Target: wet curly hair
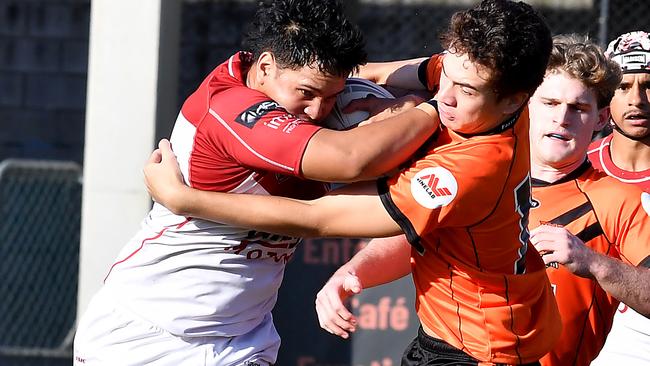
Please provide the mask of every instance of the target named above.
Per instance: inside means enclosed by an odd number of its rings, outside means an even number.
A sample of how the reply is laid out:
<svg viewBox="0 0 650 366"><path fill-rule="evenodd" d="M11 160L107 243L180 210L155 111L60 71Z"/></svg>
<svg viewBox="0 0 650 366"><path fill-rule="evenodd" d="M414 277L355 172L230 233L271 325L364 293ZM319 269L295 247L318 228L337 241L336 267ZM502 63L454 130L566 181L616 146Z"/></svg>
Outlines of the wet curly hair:
<svg viewBox="0 0 650 366"><path fill-rule="evenodd" d="M544 19L529 4L507 0L483 0L478 6L454 14L447 30L440 37L442 46L454 54L467 54L470 60L490 70L492 87L499 98L526 91L530 96L543 80L552 45L551 33Z"/></svg>
<svg viewBox="0 0 650 366"><path fill-rule="evenodd" d="M330 75L346 77L367 61L367 54L365 50L365 41L360 30L346 18L342 5L336 0L266 0L261 2L244 38L244 47L251 51L256 59L262 53L268 51L273 53L281 68L297 69L306 66L317 67L319 71Z"/></svg>

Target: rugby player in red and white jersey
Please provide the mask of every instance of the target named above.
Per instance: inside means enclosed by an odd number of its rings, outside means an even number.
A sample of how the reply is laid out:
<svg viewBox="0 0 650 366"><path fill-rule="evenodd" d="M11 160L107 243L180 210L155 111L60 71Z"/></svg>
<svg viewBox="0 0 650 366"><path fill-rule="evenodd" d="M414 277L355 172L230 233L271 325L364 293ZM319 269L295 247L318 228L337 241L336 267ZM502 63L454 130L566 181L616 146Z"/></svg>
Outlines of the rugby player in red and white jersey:
<svg viewBox="0 0 650 366"><path fill-rule="evenodd" d="M645 191L650 193L650 34L640 31L636 31L621 35L609 44L605 54L620 65L623 72L623 79L610 103L612 134L593 142L589 148L589 157L594 167L623 182L637 185Z"/></svg>
<svg viewBox="0 0 650 366"><path fill-rule="evenodd" d="M185 182L195 188L211 191L283 196L307 199L326 194L327 184L317 181L344 182L374 178L396 167L410 156L437 128L438 122L432 107L408 109L399 119L391 118L348 131L333 131L319 127L318 123L331 110L347 76L366 60L362 35L344 16L342 6L335 0L280 0L261 3L247 40L250 52L238 52L212 71L183 105L171 136ZM107 274L104 286L92 300L78 327L74 350L75 365L133 365L269 365L275 363L280 340L273 324L271 314L287 261L291 258L299 239L175 215L157 203L142 223L142 228L122 250Z"/></svg>
<svg viewBox="0 0 650 366"><path fill-rule="evenodd" d="M602 139L593 142L590 146L589 157L594 167L625 183L637 185L646 192L650 193L650 34L642 31L635 31L620 35L608 45L606 54L620 65L623 72L623 79L610 103L611 119L614 128L612 134ZM622 302L615 316L611 331L600 354L592 364L597 365L608 365L622 361L627 365L650 364L650 320L646 318ZM650 268L650 262L646 261L642 265ZM646 205L650 208L650 196L646 201Z"/></svg>

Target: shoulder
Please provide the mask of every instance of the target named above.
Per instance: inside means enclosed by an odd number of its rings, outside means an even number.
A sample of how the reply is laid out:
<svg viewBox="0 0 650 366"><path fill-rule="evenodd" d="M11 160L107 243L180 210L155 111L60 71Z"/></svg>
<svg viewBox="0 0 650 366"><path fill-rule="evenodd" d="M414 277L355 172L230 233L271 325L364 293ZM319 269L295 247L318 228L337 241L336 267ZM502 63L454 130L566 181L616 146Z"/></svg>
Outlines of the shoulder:
<svg viewBox="0 0 650 366"><path fill-rule="evenodd" d="M588 158L591 162L594 167L599 170L603 170L603 167L609 164L609 155L608 150L611 139L611 135L591 142L588 148L587 154Z"/></svg>
<svg viewBox="0 0 650 366"><path fill-rule="evenodd" d="M421 80L428 90L434 93L437 92L439 86L442 69L442 61L444 57L444 53L432 55L429 59L423 62L424 78L426 80Z"/></svg>
<svg viewBox="0 0 650 366"><path fill-rule="evenodd" d="M614 209L618 212L626 207L638 207L642 202L644 193L642 189L635 185L623 183L601 171L592 168L591 171L581 177L578 182L584 192L589 198L596 209L601 208L605 208L609 210ZM616 199L611 198L616 197Z"/></svg>

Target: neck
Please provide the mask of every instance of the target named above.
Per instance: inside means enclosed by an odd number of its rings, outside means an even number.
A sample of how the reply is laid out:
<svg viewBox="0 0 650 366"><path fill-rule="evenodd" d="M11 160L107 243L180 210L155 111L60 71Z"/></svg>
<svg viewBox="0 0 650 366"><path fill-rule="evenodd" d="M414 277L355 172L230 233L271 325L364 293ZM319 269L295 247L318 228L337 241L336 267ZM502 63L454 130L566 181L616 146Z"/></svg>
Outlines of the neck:
<svg viewBox="0 0 650 366"><path fill-rule="evenodd" d="M563 178L574 171L581 166L584 161L584 159L564 165L560 165L554 166L548 164L535 161L535 159L531 159L531 178L538 179L547 182L552 183Z"/></svg>
<svg viewBox="0 0 650 366"><path fill-rule="evenodd" d="M623 170L634 172L650 169L650 138L646 138L641 140L632 140L623 135L615 129L612 134L612 138L610 148L611 159L616 166Z"/></svg>

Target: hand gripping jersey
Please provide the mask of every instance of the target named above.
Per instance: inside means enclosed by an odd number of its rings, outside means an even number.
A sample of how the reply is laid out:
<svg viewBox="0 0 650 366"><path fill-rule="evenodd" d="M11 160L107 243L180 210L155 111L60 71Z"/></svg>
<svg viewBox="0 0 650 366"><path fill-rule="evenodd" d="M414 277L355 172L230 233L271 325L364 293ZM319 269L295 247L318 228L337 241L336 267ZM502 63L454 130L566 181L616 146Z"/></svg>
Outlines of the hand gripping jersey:
<svg viewBox="0 0 650 366"><path fill-rule="evenodd" d="M650 169L644 171L634 172L626 171L621 169L614 164L611 158L610 147L612 136L611 134L590 144L588 154L589 159L595 169L602 171L622 182L637 185L646 192L650 193Z"/></svg>
<svg viewBox="0 0 650 366"><path fill-rule="evenodd" d="M181 336L234 336L243 334L258 325L274 306L286 263L291 257L298 242L297 238L279 236L192 218L178 217L157 203L143 222L141 229L120 253L106 280L106 286L114 295L121 306L170 333ZM212 71L193 94L185 102L174 126L171 141L184 177L188 184L199 189L226 192L281 195L297 198L315 198L325 193L327 185L300 179L300 163L307 143L319 127L296 118L262 93L245 87L245 73L250 61L247 54L238 53Z"/></svg>
<svg viewBox="0 0 650 366"><path fill-rule="evenodd" d="M516 364L536 361L551 349L560 334L560 319L542 261L528 241L528 211L531 204L529 170L528 112L526 108L494 130L480 135L462 136L445 128L439 130L434 146L427 151L426 155L400 174L388 180L380 180L378 186L384 206L400 226L415 249L411 258L413 275L417 295L416 308L423 327L453 346L484 362ZM427 77L429 90L436 90L442 58L434 55L428 62Z"/></svg>
<svg viewBox="0 0 650 366"><path fill-rule="evenodd" d="M587 160L580 168L553 184L533 179L533 198L536 203L530 213L530 229L545 223L560 225L578 237L588 246L598 252L621 260L632 265L650 261L650 218L642 204L643 192L637 187L623 184L594 169ZM589 365L601 349L609 331L619 301L608 294L593 280L576 276L561 266L555 268L551 266L546 270L555 293L563 324L563 330L561 338L552 351L542 359L542 365Z"/></svg>

